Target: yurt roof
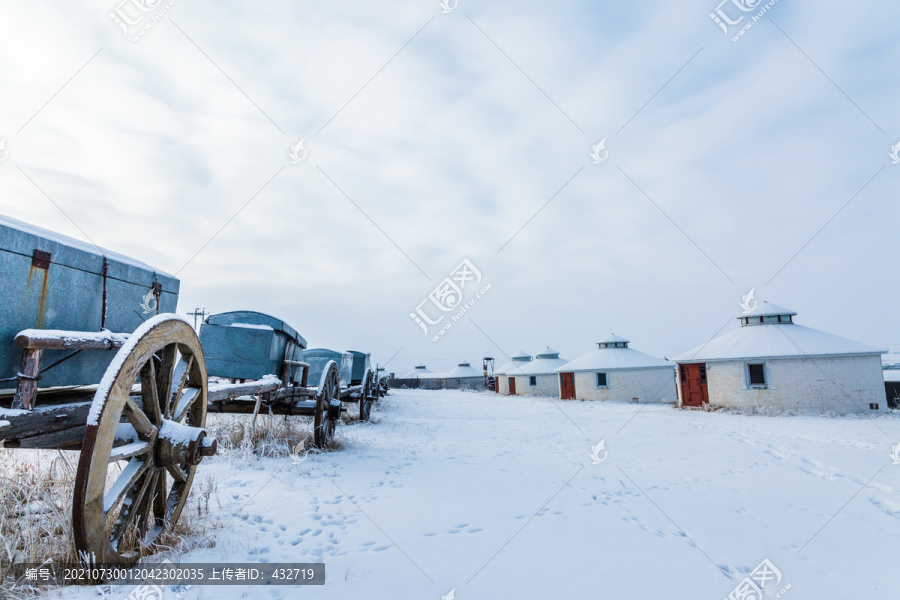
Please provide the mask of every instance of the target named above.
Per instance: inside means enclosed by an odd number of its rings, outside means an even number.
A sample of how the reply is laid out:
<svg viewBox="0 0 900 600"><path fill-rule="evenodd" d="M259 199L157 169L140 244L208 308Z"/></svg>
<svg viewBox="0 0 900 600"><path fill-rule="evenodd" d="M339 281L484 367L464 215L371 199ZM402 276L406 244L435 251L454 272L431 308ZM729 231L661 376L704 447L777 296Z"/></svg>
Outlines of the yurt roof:
<svg viewBox="0 0 900 600"><path fill-rule="evenodd" d="M560 358L537 358L530 362L523 364L513 372L507 373L510 375L548 375L556 373L556 368L568 362ZM552 354L559 355L554 350ZM542 355L547 353L540 353Z"/></svg>
<svg viewBox="0 0 900 600"><path fill-rule="evenodd" d="M495 375L509 374L513 374L514 371L518 372L520 367L525 363L532 361L532 356L522 351L520 351L517 355L513 356L511 361L494 371Z"/></svg>
<svg viewBox="0 0 900 600"><path fill-rule="evenodd" d="M433 373L423 364L420 364L413 369L402 376L401 379L410 379L422 377L425 375Z"/></svg>
<svg viewBox="0 0 900 600"><path fill-rule="evenodd" d="M673 364L661 359L627 347L608 347L597 349L555 369L560 372L591 371L604 371L620 369L657 368L674 368ZM615 335L611 335L601 340L597 344L629 343L625 339Z"/></svg>
<svg viewBox="0 0 900 600"><path fill-rule="evenodd" d="M458 378L479 377L483 377L483 372L476 369L472 368L468 362L461 362L457 367L446 373L440 374L441 378Z"/></svg>
<svg viewBox="0 0 900 600"><path fill-rule="evenodd" d="M775 358L793 358L813 356L871 355L884 354L885 350L821 331L792 323L766 323L753 326L742 327L718 337L707 343L671 358L672 362L691 362Z"/></svg>

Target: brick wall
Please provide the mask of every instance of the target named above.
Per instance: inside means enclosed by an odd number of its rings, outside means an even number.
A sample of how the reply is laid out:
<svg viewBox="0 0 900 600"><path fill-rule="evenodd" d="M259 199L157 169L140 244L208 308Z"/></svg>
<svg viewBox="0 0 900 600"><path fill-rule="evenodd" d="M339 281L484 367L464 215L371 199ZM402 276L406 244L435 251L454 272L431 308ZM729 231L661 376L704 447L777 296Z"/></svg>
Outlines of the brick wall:
<svg viewBox="0 0 900 600"><path fill-rule="evenodd" d="M675 375L674 368L655 368L651 369L628 369L607 371L607 378L608 388L596 388L596 372L575 372L575 390L577 399L628 402L633 402L633 398L638 398L638 403L676 401Z"/></svg>
<svg viewBox="0 0 900 600"><path fill-rule="evenodd" d="M770 407L789 409L831 410L838 412L876 413L868 408L870 403L879 403L879 413L887 410L880 356L848 356L846 357L822 358L773 359L766 361L768 389L748 389L745 381L744 368L746 361L707 362L708 387L711 406L726 406L739 408Z"/></svg>

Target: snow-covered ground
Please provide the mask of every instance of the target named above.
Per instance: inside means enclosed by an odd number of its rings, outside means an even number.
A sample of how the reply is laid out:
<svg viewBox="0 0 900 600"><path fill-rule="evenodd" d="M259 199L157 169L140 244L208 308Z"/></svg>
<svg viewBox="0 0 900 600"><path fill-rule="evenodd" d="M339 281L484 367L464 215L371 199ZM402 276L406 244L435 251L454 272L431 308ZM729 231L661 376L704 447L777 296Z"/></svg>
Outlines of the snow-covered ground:
<svg viewBox="0 0 900 600"><path fill-rule="evenodd" d="M222 456L204 462L199 473L213 476L219 484L211 503L212 514L225 522L212 548L191 551L182 562L325 562L328 581L324 587L213 587L189 589L181 598L440 599L452 590L456 599L602 598L688 600L724 598L766 558L783 574L779 585L767 583L767 598L791 584L783 598L857 600L898 598L900 571L893 565L900 540L900 466L891 460L892 447L900 443L900 418L773 417L682 411L667 406L557 401L454 391L393 390L374 415L376 422L337 429L347 449L294 463L291 459L239 460ZM70 588L51 594L69 598L99 598L98 589ZM125 598L132 589L113 588L105 597ZM606 447L595 454L603 461L595 465L590 452L603 439Z"/></svg>

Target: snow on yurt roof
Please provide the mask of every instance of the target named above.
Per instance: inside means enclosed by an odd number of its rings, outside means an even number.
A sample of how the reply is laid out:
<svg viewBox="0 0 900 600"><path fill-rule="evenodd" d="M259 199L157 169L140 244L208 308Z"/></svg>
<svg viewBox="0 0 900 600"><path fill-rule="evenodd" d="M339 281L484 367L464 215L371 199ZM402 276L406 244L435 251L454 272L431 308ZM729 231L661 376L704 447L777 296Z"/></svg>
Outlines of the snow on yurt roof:
<svg viewBox="0 0 900 600"><path fill-rule="evenodd" d="M740 314L738 318L758 316L763 316L786 315L795 316L798 314L794 311L765 301L761 301L755 306L753 310Z"/></svg>
<svg viewBox="0 0 900 600"><path fill-rule="evenodd" d="M887 369L883 371L884 377L884 382L900 382L900 369Z"/></svg>
<svg viewBox="0 0 900 600"><path fill-rule="evenodd" d="M671 359L674 362L694 362L770 358L789 358L813 356L870 355L884 354L886 350L793 323L777 323L771 322L741 327L714 339L710 342L678 355ZM792 311L761 301L755 310L765 312L753 314L747 313L753 316L796 314ZM743 319L748 314L741 314L738 318Z"/></svg>
<svg viewBox="0 0 900 600"><path fill-rule="evenodd" d="M556 371L561 372L590 371L604 371L620 369L658 368L675 368L672 364L664 360L627 347L607 347L599 347L599 348L557 368ZM624 338L612 334L598 341L598 345L604 345L618 343L630 343Z"/></svg>
<svg viewBox="0 0 900 600"><path fill-rule="evenodd" d="M480 377L484 376L482 372L471 367L470 363L463 361L457 367L448 372L440 375L443 378L457 378Z"/></svg>
<svg viewBox="0 0 900 600"><path fill-rule="evenodd" d="M514 373L508 373L512 375L548 375L556 373L556 368L566 363L566 360L559 358L559 353L551 348L547 347L537 354L535 360L521 365L519 369Z"/></svg>
<svg viewBox="0 0 900 600"><path fill-rule="evenodd" d="M630 343L630 340L621 337L613 333L603 338L596 343L600 344Z"/></svg>
<svg viewBox="0 0 900 600"><path fill-rule="evenodd" d="M511 357L512 361L499 368L494 371L495 375L510 374L514 371L518 372L523 363L531 362L532 356L521 350L517 355Z"/></svg>

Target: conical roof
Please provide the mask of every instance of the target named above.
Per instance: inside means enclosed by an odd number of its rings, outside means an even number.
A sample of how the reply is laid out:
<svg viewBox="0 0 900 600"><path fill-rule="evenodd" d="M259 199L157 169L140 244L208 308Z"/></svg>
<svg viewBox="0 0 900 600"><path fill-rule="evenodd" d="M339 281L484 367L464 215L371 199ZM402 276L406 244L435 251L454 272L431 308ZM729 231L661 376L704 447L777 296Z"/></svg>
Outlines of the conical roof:
<svg viewBox="0 0 900 600"><path fill-rule="evenodd" d="M411 379L421 377L425 375L433 373L423 364L419 364L412 370L404 374L400 379Z"/></svg>
<svg viewBox="0 0 900 600"><path fill-rule="evenodd" d="M440 375L443 378L459 378L480 377L484 377L483 372L480 371L471 367L470 363L463 361L455 368L448 372Z"/></svg>
<svg viewBox="0 0 900 600"><path fill-rule="evenodd" d="M790 322L767 322L747 326L743 326L720 336L707 343L671 358L672 362L702 362L728 360L761 359L884 354L886 350ZM751 311L738 318L783 315L793 316L798 313L766 302L761 302Z"/></svg>
<svg viewBox="0 0 900 600"><path fill-rule="evenodd" d="M510 362L495 370L494 375L514 374L514 372L518 372L520 367L524 364L529 362L532 360L532 356L521 350L518 354L512 357Z"/></svg>
<svg viewBox="0 0 900 600"><path fill-rule="evenodd" d="M674 365L664 360L627 347L616 347L615 343L627 344L631 341L611 333L598 342L599 347L591 352L561 366L555 369L559 372L594 371L607 371L621 369L662 368L673 369Z"/></svg>
<svg viewBox="0 0 900 600"><path fill-rule="evenodd" d="M566 363L566 360L559 358L559 352L548 347L536 354L535 360L521 365L514 373L508 373L511 375L542 375L555 374L556 368Z"/></svg>

